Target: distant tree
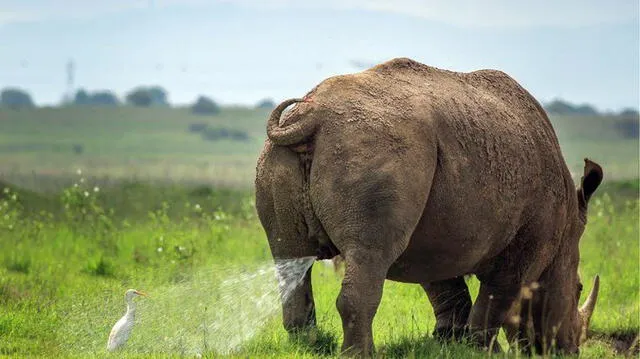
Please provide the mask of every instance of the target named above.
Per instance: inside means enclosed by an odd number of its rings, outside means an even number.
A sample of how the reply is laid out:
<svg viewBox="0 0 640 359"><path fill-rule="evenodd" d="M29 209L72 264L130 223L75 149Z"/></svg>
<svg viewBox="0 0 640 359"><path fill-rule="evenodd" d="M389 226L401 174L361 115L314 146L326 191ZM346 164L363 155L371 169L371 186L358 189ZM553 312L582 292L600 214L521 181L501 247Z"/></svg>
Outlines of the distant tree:
<svg viewBox="0 0 640 359"><path fill-rule="evenodd" d="M204 115L213 115L219 113L220 109L218 105L211 99L204 96L199 96L196 101L191 107L191 112L195 114Z"/></svg>
<svg viewBox="0 0 640 359"><path fill-rule="evenodd" d="M152 105L153 99L151 93L145 88L139 88L132 89L126 96L126 102L131 105L139 107L148 107Z"/></svg>
<svg viewBox="0 0 640 359"><path fill-rule="evenodd" d="M119 106L120 102L117 96L110 91L106 90L101 91L97 91L90 95L90 100L91 104L101 106Z"/></svg>
<svg viewBox="0 0 640 359"><path fill-rule="evenodd" d="M119 105L119 101L117 97L111 92L107 90L98 91L93 93L89 93L83 89L79 89L76 93L72 102L73 105L80 105L103 106L115 106Z"/></svg>
<svg viewBox="0 0 640 359"><path fill-rule="evenodd" d="M640 114L636 109L628 108L621 111L618 115L618 119L616 122L616 127L621 133L623 137L636 139L640 137Z"/></svg>
<svg viewBox="0 0 640 359"><path fill-rule="evenodd" d="M575 112L577 115L592 116L597 116L601 114L595 109L595 107L589 104L583 104L581 105L580 105L575 108Z"/></svg>
<svg viewBox="0 0 640 359"><path fill-rule="evenodd" d="M273 100L267 98L260 101L256 104L256 108L263 109L272 109L276 106Z"/></svg>
<svg viewBox="0 0 640 359"><path fill-rule="evenodd" d="M0 93L0 106L5 107L12 109L32 108L36 106L35 105L30 95L25 91L21 89L15 88L4 88Z"/></svg>
<svg viewBox="0 0 640 359"><path fill-rule="evenodd" d="M158 86L154 86L147 89L152 100L152 105L155 106L157 105L162 106L169 106L168 99L168 94L166 90L161 87Z"/></svg>
<svg viewBox="0 0 640 359"><path fill-rule="evenodd" d="M640 117L640 114L638 110L633 108L626 108L622 110L621 110L618 116L624 118L636 118Z"/></svg>
<svg viewBox="0 0 640 359"><path fill-rule="evenodd" d="M544 106L545 110L549 113L558 114L570 114L574 112L573 106L568 103L564 101L559 99L556 99L551 102L547 104Z"/></svg>
<svg viewBox="0 0 640 359"><path fill-rule="evenodd" d="M549 113L560 115L571 115L592 116L596 116L601 114L591 105L587 104L575 105L560 99L556 99L549 103L544 106L545 110Z"/></svg>
<svg viewBox="0 0 640 359"><path fill-rule="evenodd" d="M81 89L76 92L76 93L73 100L73 104L76 105L87 105L91 104L91 100L89 95L86 90L82 89Z"/></svg>

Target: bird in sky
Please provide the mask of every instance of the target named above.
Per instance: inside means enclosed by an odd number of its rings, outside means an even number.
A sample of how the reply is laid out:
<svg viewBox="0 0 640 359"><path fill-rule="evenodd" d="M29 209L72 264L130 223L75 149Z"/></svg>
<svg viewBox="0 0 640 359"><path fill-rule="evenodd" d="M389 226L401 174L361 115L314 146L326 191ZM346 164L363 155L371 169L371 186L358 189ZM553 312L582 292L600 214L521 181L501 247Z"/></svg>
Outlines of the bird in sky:
<svg viewBox="0 0 640 359"><path fill-rule="evenodd" d="M134 289L128 289L125 293L125 300L127 307L125 315L119 319L113 327L109 335L107 346L107 351L113 351L123 346L127 341L133 328L135 317L136 304L133 300L134 297L139 296L149 296L145 293Z"/></svg>

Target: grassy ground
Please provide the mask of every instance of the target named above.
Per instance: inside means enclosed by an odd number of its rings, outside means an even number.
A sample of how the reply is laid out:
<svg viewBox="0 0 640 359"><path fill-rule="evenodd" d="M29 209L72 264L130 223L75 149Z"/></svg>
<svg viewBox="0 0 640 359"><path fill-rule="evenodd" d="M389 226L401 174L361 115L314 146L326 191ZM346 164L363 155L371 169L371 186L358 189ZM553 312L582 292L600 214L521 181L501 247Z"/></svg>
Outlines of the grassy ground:
<svg viewBox="0 0 640 359"><path fill-rule="evenodd" d="M342 333L335 303L342 278L320 262L313 265L313 284L320 330L311 338L289 338L282 328L273 274L267 268L271 260L268 247L253 208L251 187L257 154L263 142L267 110L227 108L215 116L195 116L182 109L66 108L16 111L0 110L0 192L8 183L19 184L21 188L10 187L10 193L0 193L0 356L104 357L106 339L111 326L123 314L123 291L132 287L147 291L153 298L139 301L139 323L124 355L133 357L194 355L198 350L213 356L233 347L237 357L297 357L336 356ZM581 274L587 290L591 287L590 279L598 272L602 280L600 301L592 322L593 335L581 351L585 358L611 357L623 353L637 335L640 324L638 198L638 139L624 138L616 128L614 117L551 117L573 176L579 178L585 156L596 160L605 168L605 182L592 201L588 228L581 244ZM388 282L374 325L376 345L383 357L486 357L461 345L441 345L430 338L434 320L429 303L419 286ZM247 132L248 141L206 141L188 129L195 122ZM73 153L74 144L82 146L82 154ZM469 279L474 295L477 290L477 281ZM223 283L233 278L231 288Z"/></svg>
<svg viewBox="0 0 640 359"><path fill-rule="evenodd" d="M268 246L254 212L251 192L239 190L213 190L207 187L161 186L136 183L100 188L77 177L78 187L70 187L53 197L14 189L0 195L0 354L10 357L36 356L55 357L106 357L105 346L110 327L124 313L122 293L129 287L149 292L151 299L140 299L138 324L124 354L131 357L194 356L197 351L204 351L205 356L217 356L222 348L236 348L231 354L238 357L300 357L335 356L341 340L340 320L334 305L342 278L320 262L313 265L313 284L320 330L307 338L289 338L282 327L277 299L273 290L275 283L265 267L270 261ZM621 183L605 183L593 198L586 232L581 243L581 273L587 293L591 286L590 278L599 272L602 283L600 299L592 321L592 337L583 347L582 356L589 358L615 357L637 335L640 322L639 280L638 179ZM460 345L439 345L429 335L435 323L428 300L419 286L386 282L382 303L374 323L375 340L381 357L483 357L487 355ZM471 290L476 293L478 284L470 278ZM266 302L255 304L266 290ZM236 280L229 289L223 282L230 279Z"/></svg>
<svg viewBox="0 0 640 359"><path fill-rule="evenodd" d="M263 143L268 109L225 108L216 116L196 116L183 109L117 107L106 108L68 107L15 111L0 109L0 178L4 178L31 188L59 189L69 184L60 182L78 168L82 168L99 180L130 179L161 180L168 179L246 188L252 184L257 155ZM579 178L585 157L589 157L605 167L608 178L622 179L637 178L639 170L638 138L625 138L615 125L619 120L614 117L593 117L551 116L551 120L558 135L564 156L575 177ZM189 126L198 123L246 132L249 137L247 141L205 141L200 134L189 132ZM73 145L82 145L83 154L74 154ZM39 180L47 176L46 186Z"/></svg>
<svg viewBox="0 0 640 359"><path fill-rule="evenodd" d="M263 145L266 119L269 111L240 108L226 108L216 116L203 116L193 115L186 109L140 108L125 107L105 108L70 107L14 111L0 109L0 177L8 178L34 188L41 188L41 182L34 182L33 172L51 179L49 187L60 186L56 181L81 168L96 177L109 179L134 178L148 180L167 179L214 183L227 186L248 187L252 182L258 152ZM246 141L221 140L211 141L204 140L201 134L188 129L193 124L201 124L246 132L249 137ZM80 154L74 153L74 145L81 145L84 151Z"/></svg>

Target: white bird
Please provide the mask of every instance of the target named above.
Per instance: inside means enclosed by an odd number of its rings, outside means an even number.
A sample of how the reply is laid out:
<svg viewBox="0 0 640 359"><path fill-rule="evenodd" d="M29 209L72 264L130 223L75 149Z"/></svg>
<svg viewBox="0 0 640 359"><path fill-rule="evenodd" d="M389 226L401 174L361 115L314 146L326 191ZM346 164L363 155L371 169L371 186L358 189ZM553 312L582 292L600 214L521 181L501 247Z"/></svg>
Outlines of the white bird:
<svg viewBox="0 0 640 359"><path fill-rule="evenodd" d="M147 296L147 294L134 289L130 289L125 292L125 300L127 307L125 315L116 322L109 335L107 346L107 350L110 351L116 350L124 345L128 339L132 330L134 324L136 305L133 299L136 296Z"/></svg>

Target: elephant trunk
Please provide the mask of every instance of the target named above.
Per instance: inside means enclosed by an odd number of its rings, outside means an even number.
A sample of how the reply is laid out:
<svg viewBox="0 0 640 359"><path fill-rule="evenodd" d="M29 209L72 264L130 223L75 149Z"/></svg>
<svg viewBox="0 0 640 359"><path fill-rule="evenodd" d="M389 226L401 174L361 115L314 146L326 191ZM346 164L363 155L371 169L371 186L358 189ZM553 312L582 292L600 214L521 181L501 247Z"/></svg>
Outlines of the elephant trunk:
<svg viewBox="0 0 640 359"><path fill-rule="evenodd" d="M298 98L286 100L279 104L272 112L267 124L267 134L270 140L277 145L288 146L301 143L315 132L316 122L310 118L304 120L298 119L286 127L280 127L280 118L284 110L289 106L298 102L307 102L306 100Z"/></svg>

